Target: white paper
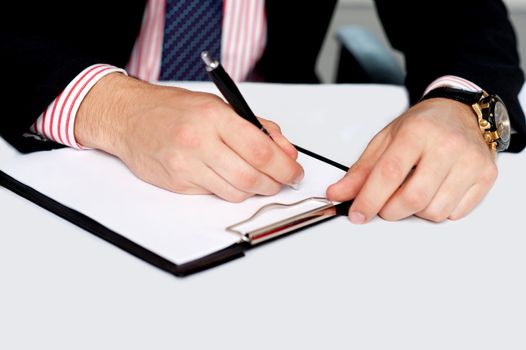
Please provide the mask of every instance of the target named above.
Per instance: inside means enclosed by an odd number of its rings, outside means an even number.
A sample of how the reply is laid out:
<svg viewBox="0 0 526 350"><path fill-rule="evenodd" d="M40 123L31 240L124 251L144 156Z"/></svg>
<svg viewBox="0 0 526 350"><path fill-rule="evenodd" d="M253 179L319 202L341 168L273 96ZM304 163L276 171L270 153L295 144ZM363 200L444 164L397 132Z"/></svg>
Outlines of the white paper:
<svg viewBox="0 0 526 350"><path fill-rule="evenodd" d="M327 186L339 179L345 172L332 166L308 156L301 154L299 159L305 170L305 177L298 191L285 187L281 193L271 197L261 196L253 197L240 204L230 203L211 195L181 195L167 191L146 183L135 177L119 159L98 151L78 151L71 148L23 155L17 155L2 165L1 169L14 178L68 207L76 210L90 217L103 225L142 246L175 263L182 264L222 249L239 241L239 237L232 233L225 231L226 226L245 220L264 205L272 202L291 203L311 196L324 196Z"/></svg>
<svg viewBox="0 0 526 350"><path fill-rule="evenodd" d="M289 203L313 196L325 196L326 187L342 176L344 171L304 156L300 156L306 175L299 192L287 188L277 196L252 198L241 204L231 204L211 196L182 196L162 190L136 179L120 161L110 156L94 151L80 151L64 149L22 156L16 155L10 162L0 161L0 168L16 178L61 203L93 218L102 224L135 242L178 264L190 261L235 243L239 239L233 234L225 232L224 228L247 218L263 205L275 201ZM355 86L343 85L299 85L243 83L239 87L255 114L278 122L286 136L293 142L310 150L348 165L357 157L372 135L406 107L405 91L399 87L366 85ZM185 88L220 94L212 83L175 83L168 83ZM327 131L334 130L328 123L342 125L337 133ZM377 102L381 94L382 104Z"/></svg>

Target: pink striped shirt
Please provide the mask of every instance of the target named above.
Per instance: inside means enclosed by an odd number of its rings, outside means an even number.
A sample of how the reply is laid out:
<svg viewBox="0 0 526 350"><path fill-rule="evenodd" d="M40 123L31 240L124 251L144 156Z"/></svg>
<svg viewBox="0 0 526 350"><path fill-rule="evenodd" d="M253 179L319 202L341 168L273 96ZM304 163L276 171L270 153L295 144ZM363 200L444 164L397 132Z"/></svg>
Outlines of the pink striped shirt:
<svg viewBox="0 0 526 350"><path fill-rule="evenodd" d="M76 142L74 135L74 123L78 109L83 99L89 91L101 78L110 73L119 72L133 76L146 81L155 81L159 79L161 65L165 10L166 0L148 0L146 6L139 35L137 39L128 64L126 70L105 64L99 64L88 67L78 75L46 109L32 125L30 131L47 139L72 147L80 149L84 148ZM264 0L224 0L221 46L221 61L226 71L237 81L243 81L252 70L263 52L266 41L266 20Z"/></svg>
<svg viewBox="0 0 526 350"><path fill-rule="evenodd" d="M266 38L266 22L264 0L224 0L221 50L221 62L223 66L235 81L243 81L252 70L255 64L262 54L265 46ZM146 7L140 33L128 63L127 70L130 75L146 81L155 81L159 79L161 65L165 10L166 0L149 0Z"/></svg>
<svg viewBox="0 0 526 350"><path fill-rule="evenodd" d="M83 99L92 87L102 78L108 74L115 72L119 72L133 76L146 81L155 81L159 79L161 65L165 10L166 0L148 0L146 6L139 35L137 39L128 64L126 70L105 64L98 64L88 67L77 75L67 86L64 90L43 112L30 128L31 132L53 141L78 149L84 148L77 143L74 134L74 125L77 111ZM243 81L251 71L263 52L266 41L266 17L264 5L264 0L223 0L223 15L221 53L222 65L235 81ZM425 93L439 86L450 86L472 91L481 91L480 87L464 79L454 76L444 76L431 83Z"/></svg>
<svg viewBox="0 0 526 350"><path fill-rule="evenodd" d="M426 89L423 95L426 95L430 91L439 87L445 86L474 92L479 92L483 89L472 82L462 78L455 76L450 75L446 75L437 79L430 84Z"/></svg>
<svg viewBox="0 0 526 350"><path fill-rule="evenodd" d="M71 147L79 149L83 147L77 143L74 134L74 123L77 111L83 99L92 87L103 77L113 72L120 72L127 73L123 70L106 64L96 64L85 69L72 80L58 97L50 104L33 124L30 128L30 132L42 136L46 139L54 141Z"/></svg>

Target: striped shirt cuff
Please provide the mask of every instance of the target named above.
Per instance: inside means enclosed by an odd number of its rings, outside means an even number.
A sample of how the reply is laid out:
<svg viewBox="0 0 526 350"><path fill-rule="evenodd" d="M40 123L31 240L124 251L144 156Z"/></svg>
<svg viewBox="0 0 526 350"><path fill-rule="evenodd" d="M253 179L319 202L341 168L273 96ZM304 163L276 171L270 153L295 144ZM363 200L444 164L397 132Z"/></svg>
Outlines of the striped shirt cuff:
<svg viewBox="0 0 526 350"><path fill-rule="evenodd" d="M450 87L473 92L478 92L482 91L482 88L472 82L457 76L447 75L448 76L443 76L433 81L427 88L423 94L424 96L431 91L439 87Z"/></svg>
<svg viewBox="0 0 526 350"><path fill-rule="evenodd" d="M55 100L46 109L33 124L30 128L31 133L36 134L49 140L77 149L85 149L82 145L78 144L75 138L74 131L74 125L77 112L83 99L94 85L103 77L111 73L118 72L127 74L125 70L106 64L96 64L85 69L73 79Z"/></svg>

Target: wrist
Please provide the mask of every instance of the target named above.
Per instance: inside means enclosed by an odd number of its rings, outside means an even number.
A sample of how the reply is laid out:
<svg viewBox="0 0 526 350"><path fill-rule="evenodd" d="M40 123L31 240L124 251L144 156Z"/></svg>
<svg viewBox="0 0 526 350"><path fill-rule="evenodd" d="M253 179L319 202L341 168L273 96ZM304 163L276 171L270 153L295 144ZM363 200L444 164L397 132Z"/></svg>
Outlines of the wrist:
<svg viewBox="0 0 526 350"><path fill-rule="evenodd" d="M436 110L440 110L444 116L453 116L457 119L462 122L462 124L474 130L478 133L478 125L476 115L473 110L470 106L456 100L442 97L429 98L429 99L422 100L417 104L423 105Z"/></svg>
<svg viewBox="0 0 526 350"><path fill-rule="evenodd" d="M119 156L124 152L127 131L128 119L132 112L138 105L137 97L144 88L151 85L119 73L113 73L104 77L91 89L82 102L77 113L74 128L75 137L78 143L85 147L99 149L111 154Z"/></svg>
<svg viewBox="0 0 526 350"><path fill-rule="evenodd" d="M438 98L445 98L460 102L471 108L476 119L478 128L485 142L492 151L500 152L505 150L509 147L511 131L510 122L507 110L503 102L498 95L490 94L483 90L477 92L473 92L455 88L447 87L439 87L430 91L422 97L422 100Z"/></svg>

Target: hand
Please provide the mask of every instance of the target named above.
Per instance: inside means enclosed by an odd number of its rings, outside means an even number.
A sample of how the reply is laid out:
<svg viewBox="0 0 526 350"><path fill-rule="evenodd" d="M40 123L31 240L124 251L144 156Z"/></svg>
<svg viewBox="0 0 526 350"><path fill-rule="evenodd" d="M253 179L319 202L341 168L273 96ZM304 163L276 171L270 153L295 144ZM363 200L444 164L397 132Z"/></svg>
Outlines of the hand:
<svg viewBox="0 0 526 350"><path fill-rule="evenodd" d="M196 92L178 88L155 86L117 73L109 75L97 83L85 98L79 110L75 124L75 135L78 142L86 147L101 149L122 159L134 174L145 181L171 191L184 194L214 194L228 201L239 202L255 194L272 195L280 191L282 184L298 184L303 177L303 168L296 162L297 150L285 139L277 125L264 119L259 119L273 137L273 141L254 126L239 116L220 98L212 94Z"/></svg>
<svg viewBox="0 0 526 350"><path fill-rule="evenodd" d="M335 201L355 200L349 210L349 217L353 223L365 223L377 214L387 220L398 220L413 215L436 222L464 217L479 203L492 186L497 176L497 168L495 164L495 156L483 140L479 130L475 115L470 106L452 100L437 98L422 101L397 118L374 137L358 160L341 180L327 189L327 197Z"/></svg>

